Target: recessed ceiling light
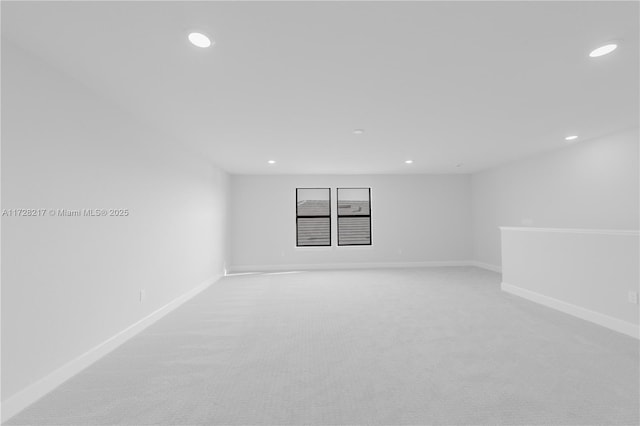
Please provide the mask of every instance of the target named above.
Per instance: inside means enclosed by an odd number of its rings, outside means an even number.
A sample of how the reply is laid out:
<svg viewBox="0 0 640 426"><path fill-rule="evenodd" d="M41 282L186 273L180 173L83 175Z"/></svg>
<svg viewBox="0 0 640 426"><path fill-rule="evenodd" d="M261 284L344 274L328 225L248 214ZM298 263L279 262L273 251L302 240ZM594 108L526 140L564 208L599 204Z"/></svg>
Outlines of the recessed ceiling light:
<svg viewBox="0 0 640 426"><path fill-rule="evenodd" d="M268 164L274 164L277 162L274 160L268 160Z"/></svg>
<svg viewBox="0 0 640 426"><path fill-rule="evenodd" d="M616 42L610 42L606 44L597 48L590 52L589 56L593 58L603 56L612 52L619 46Z"/></svg>
<svg viewBox="0 0 640 426"><path fill-rule="evenodd" d="M201 48L205 48L210 47L212 43L209 38L205 35L201 33L195 32L191 32L188 36L189 41L194 45Z"/></svg>
<svg viewBox="0 0 640 426"><path fill-rule="evenodd" d="M579 137L576 135L573 135L565 137L565 140L568 141L572 141L577 139Z"/></svg>
<svg viewBox="0 0 640 426"><path fill-rule="evenodd" d="M355 134L359 135L364 133L364 129L356 129L352 132Z"/></svg>
<svg viewBox="0 0 640 426"><path fill-rule="evenodd" d="M406 160L405 163L408 164L412 164L413 162L413 160Z"/></svg>

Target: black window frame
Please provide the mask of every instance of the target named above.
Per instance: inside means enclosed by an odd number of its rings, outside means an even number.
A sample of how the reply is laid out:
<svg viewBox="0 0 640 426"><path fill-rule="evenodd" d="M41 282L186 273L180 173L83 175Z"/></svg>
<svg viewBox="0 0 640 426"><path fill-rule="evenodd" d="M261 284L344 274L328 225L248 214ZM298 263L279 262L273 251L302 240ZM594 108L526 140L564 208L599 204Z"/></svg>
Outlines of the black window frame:
<svg viewBox="0 0 640 426"><path fill-rule="evenodd" d="M331 212L332 208L331 197L331 188L305 187L301 188L296 188L296 247L332 247L332 217ZM329 244L319 244L311 245L307 244L301 245L299 243L299 228L298 224L299 218L329 218ZM327 190L329 195L329 209L327 215L308 215L300 216L298 213L298 191L304 189Z"/></svg>
<svg viewBox="0 0 640 426"><path fill-rule="evenodd" d="M336 194L337 212L337 245L341 247L356 246L371 246L373 241L372 234L372 220L371 215L372 211L371 194L371 187L346 187L344 188L337 188ZM359 244L340 244L340 217L369 217L369 243ZM340 204L339 191L342 189L367 189L368 193L369 205L368 214L360 214L340 215L340 210L339 206Z"/></svg>

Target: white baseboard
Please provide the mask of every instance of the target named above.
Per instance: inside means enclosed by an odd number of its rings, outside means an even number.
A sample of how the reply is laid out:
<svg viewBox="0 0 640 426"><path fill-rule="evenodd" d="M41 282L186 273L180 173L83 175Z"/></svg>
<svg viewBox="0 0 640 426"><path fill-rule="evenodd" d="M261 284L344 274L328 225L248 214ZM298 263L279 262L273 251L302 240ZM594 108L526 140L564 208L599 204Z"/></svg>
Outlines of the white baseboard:
<svg viewBox="0 0 640 426"><path fill-rule="evenodd" d="M502 273L502 268L499 266L479 261L471 261L471 265L480 268L499 273Z"/></svg>
<svg viewBox="0 0 640 426"><path fill-rule="evenodd" d="M635 324L631 323L572 304L528 290L504 282L500 285L502 290L509 293L562 312L616 331L640 340L640 326Z"/></svg>
<svg viewBox="0 0 640 426"><path fill-rule="evenodd" d="M472 260L463 260L459 261L432 261L410 262L388 262L346 263L308 264L291 264L269 265L251 265L231 266L225 275L244 274L262 272L287 271L316 270L334 270L357 269L407 268L437 267L450 266L473 266L499 273L502 271L501 267L478 261Z"/></svg>
<svg viewBox="0 0 640 426"><path fill-rule="evenodd" d="M411 262L378 262L356 263L334 263L312 264L291 264L269 265L252 265L232 266L227 274L230 275L244 273L261 272L319 270L335 270L358 269L375 269L398 268L413 268L432 267L455 266L475 266L473 261L463 260L465 261L433 261Z"/></svg>
<svg viewBox="0 0 640 426"><path fill-rule="evenodd" d="M118 347L187 301L206 289L221 277L215 276L182 295L98 345L81 355L9 398L1 404L1 419L3 423L57 387Z"/></svg>

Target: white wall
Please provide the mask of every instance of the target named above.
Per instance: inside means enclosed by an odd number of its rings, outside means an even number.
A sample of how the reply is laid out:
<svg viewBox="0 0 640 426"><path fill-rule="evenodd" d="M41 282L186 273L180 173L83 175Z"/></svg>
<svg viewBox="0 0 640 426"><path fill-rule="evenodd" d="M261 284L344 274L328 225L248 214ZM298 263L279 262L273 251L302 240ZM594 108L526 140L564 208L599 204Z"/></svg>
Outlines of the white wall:
<svg viewBox="0 0 640 426"><path fill-rule="evenodd" d="M205 161L190 155L84 87L3 38L2 53L2 209L60 209L111 208L129 209L131 215L124 217L2 217L2 401L6 400L69 361L195 287L222 274L225 257L228 176ZM145 289L147 297L143 304L139 302L139 289Z"/></svg>
<svg viewBox="0 0 640 426"><path fill-rule="evenodd" d="M524 228L502 228L503 290L638 338L638 305L629 301L629 293L637 294L640 286L639 249L638 231L537 228L528 227Z"/></svg>
<svg viewBox="0 0 640 426"><path fill-rule="evenodd" d="M471 257L470 180L469 175L428 175L322 176L300 175L260 176L234 175L231 179L231 233L232 237L231 258L232 270L285 269L290 267L337 266L350 264L426 262L435 261L467 261ZM333 246L325 248L296 248L295 203L295 191L297 187L332 187L332 218ZM372 225L372 246L356 247L336 247L336 214L335 191L336 187L371 187Z"/></svg>
<svg viewBox="0 0 640 426"><path fill-rule="evenodd" d="M563 149L512 163L490 170L472 175L473 243L475 260L494 265L501 265L500 232L498 226L527 226L560 228L639 229L639 173L638 128L589 141L578 142Z"/></svg>

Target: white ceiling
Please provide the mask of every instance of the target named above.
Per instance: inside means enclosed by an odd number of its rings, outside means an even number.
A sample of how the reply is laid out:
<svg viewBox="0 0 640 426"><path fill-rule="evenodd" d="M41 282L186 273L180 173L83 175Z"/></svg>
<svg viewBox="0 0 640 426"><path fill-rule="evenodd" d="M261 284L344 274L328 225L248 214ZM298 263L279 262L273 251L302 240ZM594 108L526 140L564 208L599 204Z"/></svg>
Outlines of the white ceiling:
<svg viewBox="0 0 640 426"><path fill-rule="evenodd" d="M114 101L232 173L469 173L536 153L565 146L564 136L576 133L582 141L638 125L639 59L638 2L586 2L216 2L120 2L2 3L2 34ZM587 57L590 50L611 39L622 39L621 47L612 54L595 60ZM216 46L203 50L188 44L187 34L194 30L211 34ZM351 133L355 128L365 128L363 136Z"/></svg>

